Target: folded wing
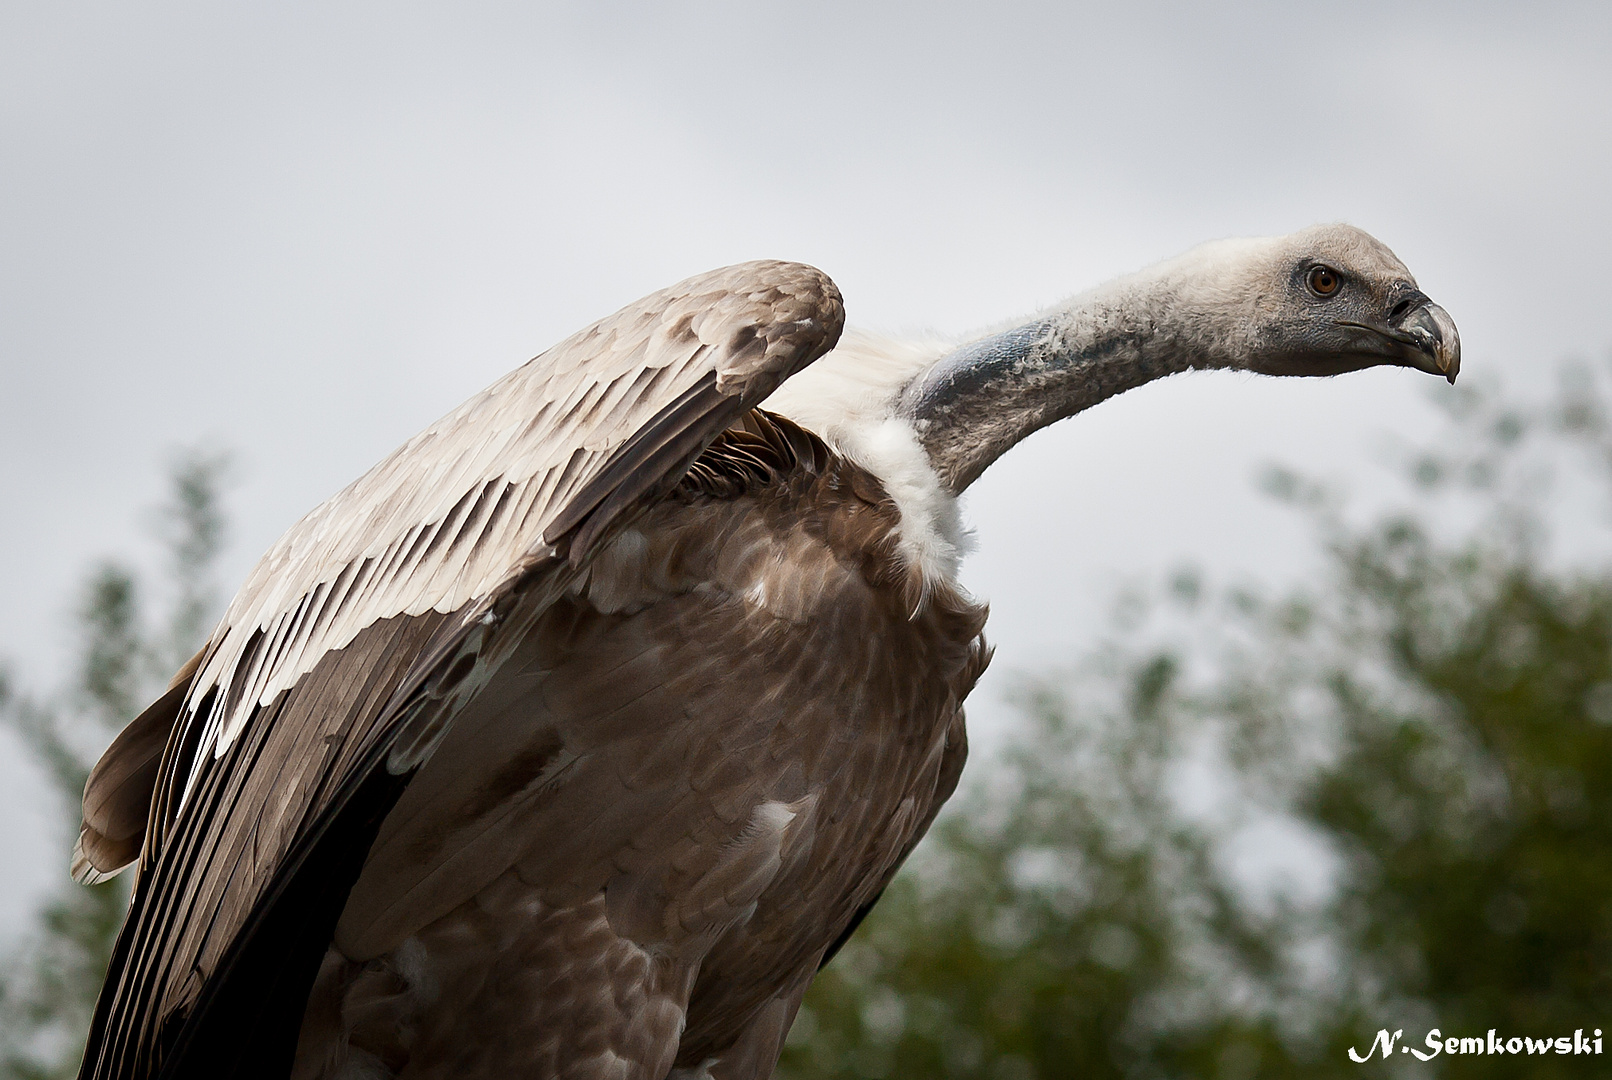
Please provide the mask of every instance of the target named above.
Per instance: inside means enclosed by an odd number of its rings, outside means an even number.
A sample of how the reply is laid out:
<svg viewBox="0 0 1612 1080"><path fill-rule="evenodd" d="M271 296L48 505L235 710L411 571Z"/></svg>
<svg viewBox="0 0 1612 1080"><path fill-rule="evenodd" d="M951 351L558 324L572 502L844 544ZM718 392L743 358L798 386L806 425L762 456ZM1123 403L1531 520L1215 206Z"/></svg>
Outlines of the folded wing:
<svg viewBox="0 0 1612 1080"><path fill-rule="evenodd" d="M151 790L135 895L98 1005L82 1077L284 1075L308 985L378 825L467 698L484 682L518 630L507 622L517 608L528 615L564 585L600 543L676 482L707 444L786 378L833 347L844 319L838 291L822 273L800 264L757 262L714 271L655 294L563 341L434 424L294 526L256 566L177 695L148 710L138 733L115 744L86 791L86 829L74 869L85 879L115 873L142 840L129 808Z"/></svg>

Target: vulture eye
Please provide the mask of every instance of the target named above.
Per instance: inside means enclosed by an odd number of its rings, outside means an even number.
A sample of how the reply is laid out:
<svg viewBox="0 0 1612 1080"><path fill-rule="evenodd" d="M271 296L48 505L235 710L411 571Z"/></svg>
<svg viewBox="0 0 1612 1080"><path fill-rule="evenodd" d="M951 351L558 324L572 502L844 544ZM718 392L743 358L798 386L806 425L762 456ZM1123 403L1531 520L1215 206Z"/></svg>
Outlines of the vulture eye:
<svg viewBox="0 0 1612 1080"><path fill-rule="evenodd" d="M1312 267L1307 276L1307 285L1316 296L1326 297L1330 296L1336 292L1341 282L1340 276L1336 270L1324 265L1317 265Z"/></svg>

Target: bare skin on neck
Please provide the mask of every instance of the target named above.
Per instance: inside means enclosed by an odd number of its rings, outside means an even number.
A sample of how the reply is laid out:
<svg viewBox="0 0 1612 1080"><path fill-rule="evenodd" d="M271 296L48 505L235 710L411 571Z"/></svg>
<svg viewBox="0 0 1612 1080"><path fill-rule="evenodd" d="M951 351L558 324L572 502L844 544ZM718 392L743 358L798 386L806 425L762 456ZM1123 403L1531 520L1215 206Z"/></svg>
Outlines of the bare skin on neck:
<svg viewBox="0 0 1612 1080"><path fill-rule="evenodd" d="M1164 376L1201 365L1205 359L1178 348L1175 334L1161 332L1153 319L1126 317L1113 310L1066 310L966 345L939 361L907 387L897 410L911 421L945 489L954 496L967 488L1000 456L1034 431L1084 410L1112 396Z"/></svg>

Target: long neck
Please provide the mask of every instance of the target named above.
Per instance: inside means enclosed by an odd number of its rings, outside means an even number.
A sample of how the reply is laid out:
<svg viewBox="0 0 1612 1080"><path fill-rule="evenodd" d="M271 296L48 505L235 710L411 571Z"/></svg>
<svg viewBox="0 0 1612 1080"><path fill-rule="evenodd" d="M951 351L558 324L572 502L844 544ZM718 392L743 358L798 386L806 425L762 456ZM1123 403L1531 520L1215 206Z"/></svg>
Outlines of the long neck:
<svg viewBox="0 0 1612 1080"><path fill-rule="evenodd" d="M1018 327L970 342L934 363L906 387L896 411L910 420L944 486L953 494L962 492L996 459L1032 432L1129 389L1189 368L1227 366L1230 362L1168 295L1135 282L1079 298Z"/></svg>

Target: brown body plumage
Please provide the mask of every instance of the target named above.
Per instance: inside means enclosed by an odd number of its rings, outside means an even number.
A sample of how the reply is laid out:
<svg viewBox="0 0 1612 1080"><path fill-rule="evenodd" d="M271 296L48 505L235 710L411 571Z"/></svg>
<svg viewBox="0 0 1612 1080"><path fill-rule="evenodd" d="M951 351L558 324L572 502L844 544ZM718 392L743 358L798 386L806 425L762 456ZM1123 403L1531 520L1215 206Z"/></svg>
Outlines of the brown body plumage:
<svg viewBox="0 0 1612 1080"><path fill-rule="evenodd" d="M82 1075L93 1080L209 1077L760 1079L769 1075L809 979L854 928L955 788L966 750L961 703L985 667L984 610L956 585L956 494L1019 437L1129 387L1190 366L1324 374L1387 362L1453 375L1460 359L1453 326L1386 248L1355 230L1334 227L1192 255L964 348L879 349L854 341L778 395L790 420L756 406L839 341L843 310L834 284L813 268L769 261L714 271L650 296L562 342L445 417L298 523L260 562L202 651L115 743L90 778L74 874L95 881L138 859L138 882L95 1017ZM1344 283L1337 296L1304 293L1305 274L1322 260Z"/></svg>
<svg viewBox="0 0 1612 1080"><path fill-rule="evenodd" d="M304 1032L298 1075L319 1076L326 1061L344 1056L343 1029L363 1014L351 1046L409 1077L665 1075L668 1069L737 1057L771 1061L823 952L875 896L955 785L964 753L961 702L983 668L982 610L956 594L934 598L911 620L913 581L891 543L896 514L877 481L789 423L755 413L704 455L680 488L591 561L588 573L545 611L489 688L472 702L386 821L337 927ZM714 653L711 640L747 644Z"/></svg>

